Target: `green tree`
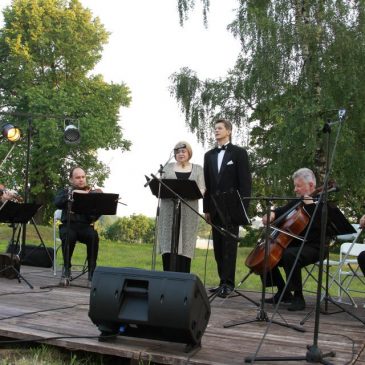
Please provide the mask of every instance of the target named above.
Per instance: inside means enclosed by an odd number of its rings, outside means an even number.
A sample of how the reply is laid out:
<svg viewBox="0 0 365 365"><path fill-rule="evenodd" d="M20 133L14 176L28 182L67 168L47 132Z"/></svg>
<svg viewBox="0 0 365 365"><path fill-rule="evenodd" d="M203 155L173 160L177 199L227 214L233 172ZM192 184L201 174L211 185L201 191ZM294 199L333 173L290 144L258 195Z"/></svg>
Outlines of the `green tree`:
<svg viewBox="0 0 365 365"><path fill-rule="evenodd" d="M103 234L105 238L115 241L134 243L153 243L154 239L155 226L155 222L153 218L149 218L143 215L132 215L129 217L123 217L119 218L113 223L104 230Z"/></svg>
<svg viewBox="0 0 365 365"><path fill-rule="evenodd" d="M332 176L343 188L338 197L340 205L351 215L362 214L365 193L364 182L365 147L363 142L365 135L365 90L362 83L365 78L365 1L349 2L345 0L334 1L296 0L255 1L243 0L238 2L236 16L228 28L241 42L241 51L235 65L224 78L201 80L193 70L184 68L172 75L171 91L181 107L189 127L203 143L212 143L211 124L216 117L226 117L233 121L237 127L243 144L249 149L253 166L255 194L291 194L290 174L298 168L304 166L314 169L320 183L323 179L326 157L328 133L322 131L326 122L338 121L337 112L339 108L348 109L346 123L332 127L329 149L337 148L332 167ZM186 20L189 12L193 9L195 1L178 0L179 10L183 9L182 18Z"/></svg>
<svg viewBox="0 0 365 365"><path fill-rule="evenodd" d="M4 26L0 31L0 99L1 121L18 125L26 136L12 152L12 158L6 161L1 179L10 186L24 187L27 143L27 137L31 135L29 180L31 187L31 199L44 205L43 220L47 222L52 210L52 198L56 189L67 184L67 175L71 166L80 165L88 172L90 184L102 185L109 173L109 168L97 159L97 149L117 149L128 150L131 143L123 138L122 130L118 122L118 114L121 106L128 106L131 100L130 91L126 84L105 83L102 76L93 74L92 70L100 59L103 45L107 43L109 35L98 18L94 18L89 10L83 8L78 0L15 0L3 11L4 19ZM68 145L63 142L64 121L69 118L80 125L81 141L79 145ZM0 153L4 156L10 146L3 143L0 147Z"/></svg>

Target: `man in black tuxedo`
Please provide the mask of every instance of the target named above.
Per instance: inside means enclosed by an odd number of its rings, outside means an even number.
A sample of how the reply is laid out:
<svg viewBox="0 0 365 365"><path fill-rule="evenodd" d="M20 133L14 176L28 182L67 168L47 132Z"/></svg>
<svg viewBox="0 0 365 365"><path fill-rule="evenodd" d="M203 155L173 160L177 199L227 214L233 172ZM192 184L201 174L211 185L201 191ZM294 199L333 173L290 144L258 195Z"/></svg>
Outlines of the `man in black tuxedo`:
<svg viewBox="0 0 365 365"><path fill-rule="evenodd" d="M232 124L228 120L220 119L215 122L214 126L215 138L217 142L217 147L207 152L204 157L204 174L206 186L206 192L203 201L203 208L207 221L232 233L233 235L238 236L239 226L248 223L247 211L249 200L245 199L241 200L242 197L249 197L251 193L251 176L248 155L246 150L231 143ZM219 286L210 290L212 292L217 292L219 297L226 297L233 289L235 285L235 273L238 242L233 237L223 234L215 229L213 229L213 240L214 252L218 273L220 280Z"/></svg>

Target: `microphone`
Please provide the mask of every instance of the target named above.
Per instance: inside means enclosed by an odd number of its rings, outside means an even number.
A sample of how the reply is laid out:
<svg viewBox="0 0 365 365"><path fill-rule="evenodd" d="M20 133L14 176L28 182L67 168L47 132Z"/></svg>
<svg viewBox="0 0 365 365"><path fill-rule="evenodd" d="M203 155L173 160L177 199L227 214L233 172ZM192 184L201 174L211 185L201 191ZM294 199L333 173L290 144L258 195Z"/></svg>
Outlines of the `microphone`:
<svg viewBox="0 0 365 365"><path fill-rule="evenodd" d="M345 119L346 113L346 109L342 109L344 108L338 110L338 117L340 121L343 121Z"/></svg>
<svg viewBox="0 0 365 365"><path fill-rule="evenodd" d="M150 183L151 179L146 175L145 174L146 182L144 185L144 187L147 187Z"/></svg>

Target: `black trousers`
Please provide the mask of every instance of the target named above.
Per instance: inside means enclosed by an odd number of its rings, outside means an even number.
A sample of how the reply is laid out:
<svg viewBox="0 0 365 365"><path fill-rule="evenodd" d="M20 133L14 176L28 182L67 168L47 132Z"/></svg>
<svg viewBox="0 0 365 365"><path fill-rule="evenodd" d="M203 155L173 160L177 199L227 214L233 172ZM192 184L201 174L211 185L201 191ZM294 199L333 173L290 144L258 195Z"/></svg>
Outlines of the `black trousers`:
<svg viewBox="0 0 365 365"><path fill-rule="evenodd" d="M62 248L64 263L64 268L71 269L71 261L72 257L75 247L77 241L82 243L87 246L87 251L88 269L90 274L92 274L96 266L99 244L99 237L97 232L92 225L86 224L71 223L68 231L67 228L67 224L62 224L59 229L60 237L62 244ZM68 237L69 249L69 257L67 257L66 250L67 239Z"/></svg>
<svg viewBox="0 0 365 365"><path fill-rule="evenodd" d="M176 267L174 271L177 272L181 272L190 273L191 263L191 259L185 256L181 255L176 255ZM172 271L170 267L170 262L171 254L169 253L164 253L163 255L162 253L163 270L166 271Z"/></svg>
<svg viewBox="0 0 365 365"><path fill-rule="evenodd" d="M300 246L294 245L293 246L289 245L284 251L282 257L277 266L267 273L267 279L266 286L277 286L280 291L285 287L285 283L278 266L283 267L286 275L286 279L288 278L293 266L297 256ZM315 247L308 245L304 245L304 246L298 260L297 264L294 269L290 280L287 287L287 291L302 291L302 276L301 272L302 268L308 265L313 264L319 260L319 247Z"/></svg>
<svg viewBox="0 0 365 365"><path fill-rule="evenodd" d="M220 280L220 285L226 285L232 288L236 287L235 286L235 278L236 264L238 243L235 239L230 236L223 235L214 228L212 232L213 240L213 244L215 260L217 265L217 269ZM232 226L224 226L225 229L230 232L237 236L239 232L239 226L230 225ZM218 217L216 216L212 223L218 226L223 227L223 225L220 221Z"/></svg>
<svg viewBox="0 0 365 365"><path fill-rule="evenodd" d="M359 255L357 259L358 261L359 266L364 276L365 276L365 251L362 251Z"/></svg>

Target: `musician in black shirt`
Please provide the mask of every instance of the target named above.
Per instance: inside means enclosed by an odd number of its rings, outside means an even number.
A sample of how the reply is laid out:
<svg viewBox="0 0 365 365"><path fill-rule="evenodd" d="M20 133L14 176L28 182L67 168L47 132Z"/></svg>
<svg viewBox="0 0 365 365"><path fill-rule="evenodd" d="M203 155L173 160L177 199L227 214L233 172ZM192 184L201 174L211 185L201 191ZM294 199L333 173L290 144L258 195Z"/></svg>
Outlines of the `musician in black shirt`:
<svg viewBox="0 0 365 365"><path fill-rule="evenodd" d="M282 302L291 304L287 309L291 311L305 310L305 302L303 294L301 269L305 266L315 263L319 260L321 233L321 205L316 209L318 202L312 199L316 188L316 179L314 173L309 168L302 168L293 173L294 190L295 194L302 199L303 212L310 218L315 214L308 233L309 223L302 232L297 235L301 237L307 236L305 242L287 287L286 291L283 295ZM287 279L292 269L302 243L301 239L293 238L289 245L283 252L283 254L277 266L267 273L267 286L274 285L278 287L278 292L271 298L264 300L268 303L276 304L285 286L285 282L280 272L279 266L284 268ZM270 223L287 212L298 202L293 201L288 204L273 210L270 215ZM266 224L267 216L263 216L263 223Z"/></svg>
<svg viewBox="0 0 365 365"><path fill-rule="evenodd" d="M75 245L77 241L84 243L87 247L88 273L88 279L91 280L95 269L97 260L99 243L99 237L97 232L94 228L94 223L100 217L87 214L77 214L70 212L70 223L68 228L67 222L68 204L71 197L69 196L76 192L84 194L90 193L91 189L87 185L85 170L79 167L75 167L70 172L69 179L71 187L61 190L56 194L54 202L57 208L62 209L61 224L59 228L60 237L62 242L62 248L64 263L63 277L70 278L71 274L71 259L74 251ZM69 246L69 251L67 255L66 247L67 243Z"/></svg>

